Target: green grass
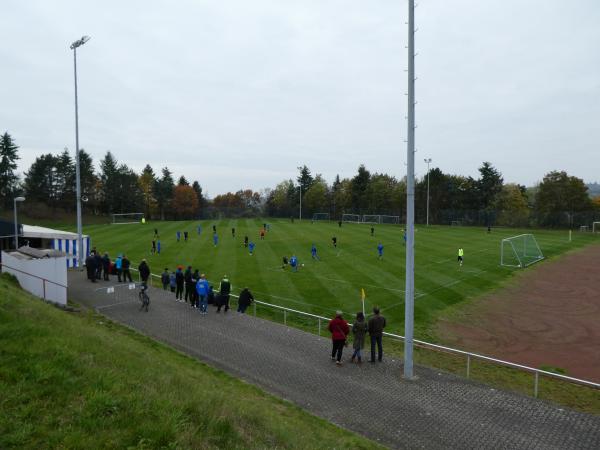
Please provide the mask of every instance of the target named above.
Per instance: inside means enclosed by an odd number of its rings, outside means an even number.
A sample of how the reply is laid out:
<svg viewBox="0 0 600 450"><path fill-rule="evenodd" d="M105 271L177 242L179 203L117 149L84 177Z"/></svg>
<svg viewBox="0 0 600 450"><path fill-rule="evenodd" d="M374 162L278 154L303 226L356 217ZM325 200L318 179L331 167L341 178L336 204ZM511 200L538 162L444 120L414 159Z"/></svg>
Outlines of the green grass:
<svg viewBox="0 0 600 450"><path fill-rule="evenodd" d="M375 443L338 428L256 388L90 312L68 313L43 303L20 290L4 273L0 278L0 448L316 448L379 448Z"/></svg>
<svg viewBox="0 0 600 450"><path fill-rule="evenodd" d="M377 304L388 319L388 331L402 333L404 324L405 252L401 227L389 225L376 226L375 236L371 238L369 225L345 224L339 229L336 223L324 222L311 223L307 221L291 223L287 220L270 220L271 230L264 241L260 241L258 234L263 221L259 219L202 221L203 232L199 237L196 232L196 222L155 222L127 225L92 225L83 228L99 251L108 251L112 257L124 252L136 263L146 257L153 272L159 274L166 267L173 269L179 264L200 269L216 284L224 274L228 274L236 290L248 285L257 299L329 317L338 309L353 314L361 309L360 289L365 288L367 311ZM500 239L532 230L496 229L488 235L483 228L436 226L418 226L416 234L415 303L415 333L418 338L428 340L435 339L433 328L438 316L467 299L475 298L498 287L523 270L535 270L535 265L525 269L504 268L499 265ZM546 258L554 258L569 251L600 240L591 234L575 233L571 243L566 231L533 230ZM282 256L296 254L305 266L297 273L281 270ZM159 229L162 245L162 255L149 255L154 227ZM246 233L256 244L255 256L250 256L242 244ZM176 230L190 231L190 242L176 242ZM461 246L465 249L465 264L461 269L456 262L457 249ZM217 224L220 239L218 247L213 246L211 225ZM313 242L317 245L320 261L311 260L310 248ZM385 247L383 260L378 260L376 246L381 241ZM338 237L338 248L334 249L331 243L333 234ZM236 239L231 237L231 227L236 227Z"/></svg>

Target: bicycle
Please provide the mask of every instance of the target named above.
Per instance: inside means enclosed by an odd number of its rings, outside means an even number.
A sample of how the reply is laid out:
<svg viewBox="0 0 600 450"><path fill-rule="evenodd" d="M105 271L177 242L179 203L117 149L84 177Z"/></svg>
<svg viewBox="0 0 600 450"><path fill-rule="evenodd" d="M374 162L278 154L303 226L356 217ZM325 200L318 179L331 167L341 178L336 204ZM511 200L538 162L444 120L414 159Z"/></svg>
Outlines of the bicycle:
<svg viewBox="0 0 600 450"><path fill-rule="evenodd" d="M149 297L147 294L147 286L145 282L141 284L140 290L138 296L141 303L140 310L140 311L144 309L147 313L150 301Z"/></svg>

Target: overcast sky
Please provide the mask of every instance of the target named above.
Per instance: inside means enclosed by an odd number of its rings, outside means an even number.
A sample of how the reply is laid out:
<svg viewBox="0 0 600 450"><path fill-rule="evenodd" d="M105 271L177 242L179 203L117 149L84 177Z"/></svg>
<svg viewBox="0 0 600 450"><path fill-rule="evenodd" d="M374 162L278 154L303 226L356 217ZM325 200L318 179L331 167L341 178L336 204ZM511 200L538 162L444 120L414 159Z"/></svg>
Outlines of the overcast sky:
<svg viewBox="0 0 600 450"><path fill-rule="evenodd" d="M21 148L20 171L26 170L38 154L74 148L73 54L68 45L85 34L93 38L78 51L80 143L98 163L107 150L136 171L151 163L156 172L166 165L176 174L199 182L210 195L246 188L260 189L296 175L298 165L305 164L331 182L337 172L343 177L353 176L362 162L373 172L385 172L401 178L406 172L406 122L407 0L320 0L118 1L2 0L0 20L0 132L9 131ZM502 172L506 181L532 185L553 169L564 170L587 181L600 181L600 0L422 0L416 9L417 176L427 171L423 159L428 157L445 172L476 176L482 161L490 161Z"/></svg>

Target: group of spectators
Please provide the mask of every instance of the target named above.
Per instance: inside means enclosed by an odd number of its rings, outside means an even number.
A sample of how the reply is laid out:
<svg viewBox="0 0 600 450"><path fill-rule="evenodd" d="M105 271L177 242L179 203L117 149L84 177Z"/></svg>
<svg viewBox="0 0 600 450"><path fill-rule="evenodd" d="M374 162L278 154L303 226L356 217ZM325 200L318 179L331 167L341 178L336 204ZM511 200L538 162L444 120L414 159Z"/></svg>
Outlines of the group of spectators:
<svg viewBox="0 0 600 450"><path fill-rule="evenodd" d="M98 280L110 281L109 274L116 274L118 278L118 282L132 282L132 279L130 269L131 264L129 259L124 255L119 255L113 262L106 251L102 257L95 247L86 258L85 263L87 273L87 277L90 281L95 282Z"/></svg>
<svg viewBox="0 0 600 450"><path fill-rule="evenodd" d="M222 308L226 313L230 308L230 299L232 288L231 283L227 275L223 276L216 293L212 284L208 282L205 274L200 273L198 269L192 270L192 266L188 266L184 272L182 265L175 270L171 272L166 267L161 275L161 283L164 290L169 290L175 294L176 301L188 304L193 308L198 309L202 315L207 314L209 304L216 306L216 312L219 314ZM237 311L241 313L245 312L247 308L255 300L249 289L246 286L239 295Z"/></svg>
<svg viewBox="0 0 600 450"><path fill-rule="evenodd" d="M386 319L380 313L379 308L375 307L372 315L367 322L363 312L358 312L355 321L352 326L353 342L353 354L351 358L351 362L362 363L362 357L361 352L364 347L365 339L367 332L370 336L371 348L371 358L369 362L374 363L378 361L381 362L383 356L382 341L383 331L386 325ZM348 322L344 319L341 311L337 311L335 317L328 323L328 329L331 333L332 337L332 346L331 359L335 361L337 365L342 365L342 355L344 347L348 345L348 336L350 333L350 328ZM377 360L375 352L377 346Z"/></svg>

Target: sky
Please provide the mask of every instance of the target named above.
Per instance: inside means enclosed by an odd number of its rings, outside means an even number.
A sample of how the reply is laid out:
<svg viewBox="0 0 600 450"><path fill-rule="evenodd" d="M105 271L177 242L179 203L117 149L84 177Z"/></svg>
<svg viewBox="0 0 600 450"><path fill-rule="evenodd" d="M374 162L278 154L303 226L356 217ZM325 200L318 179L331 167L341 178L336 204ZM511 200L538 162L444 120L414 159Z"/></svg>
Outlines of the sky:
<svg viewBox="0 0 600 450"><path fill-rule="evenodd" d="M247 188L258 190L297 176L297 166L305 165L331 182L335 176L352 177L360 165L401 178L406 174L407 0L237 0L120 1L2 0L0 23L0 132L8 131L20 147L19 172L25 171L40 153L60 153L66 147L75 152L73 53L68 46L85 34L92 39L77 51L80 144L98 163L109 149L119 161L138 171L149 163L157 173L166 165L178 176L199 181L209 196ZM426 173L425 157L444 172L475 176L483 161L490 161L508 181L532 186L551 170L564 170L589 182L600 180L600 2L596 0L422 0L416 9L416 176Z"/></svg>

